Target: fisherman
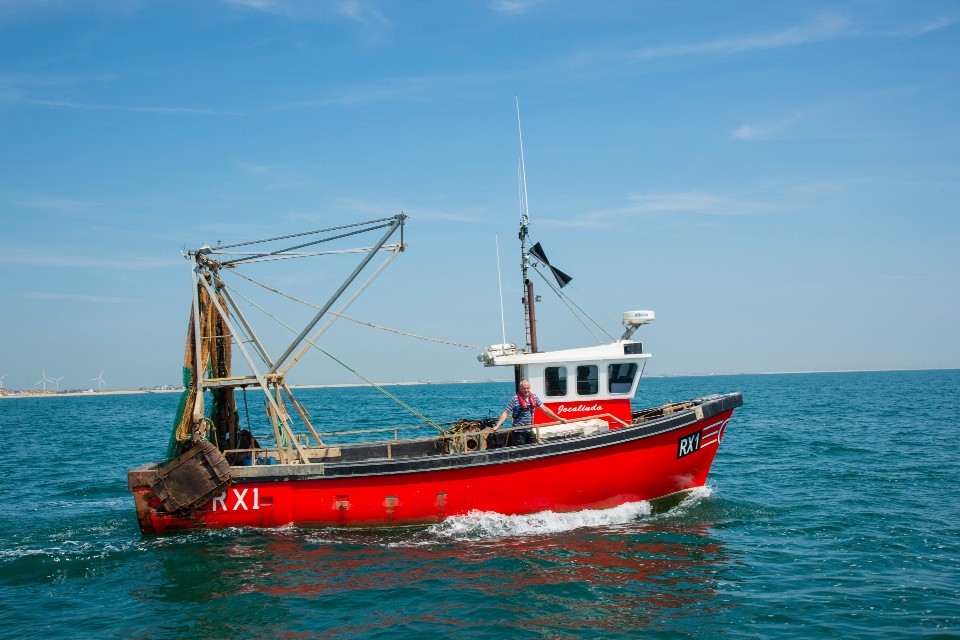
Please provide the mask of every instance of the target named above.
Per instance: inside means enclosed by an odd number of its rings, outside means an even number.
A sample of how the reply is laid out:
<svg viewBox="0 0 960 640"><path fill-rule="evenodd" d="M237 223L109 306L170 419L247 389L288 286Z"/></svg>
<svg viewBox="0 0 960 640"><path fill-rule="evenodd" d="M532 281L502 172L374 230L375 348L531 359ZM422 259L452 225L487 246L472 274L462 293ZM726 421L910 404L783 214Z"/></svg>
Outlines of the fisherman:
<svg viewBox="0 0 960 640"><path fill-rule="evenodd" d="M548 407L543 404L539 397L532 393L529 381L525 379L520 381L518 388L518 393L511 397L493 429L494 432L504 423L509 414L513 417L513 427L529 426L533 424L534 411L538 407L555 420L564 423L568 422L556 414ZM510 433L509 442L516 445L536 442L536 437L532 429L518 429Z"/></svg>

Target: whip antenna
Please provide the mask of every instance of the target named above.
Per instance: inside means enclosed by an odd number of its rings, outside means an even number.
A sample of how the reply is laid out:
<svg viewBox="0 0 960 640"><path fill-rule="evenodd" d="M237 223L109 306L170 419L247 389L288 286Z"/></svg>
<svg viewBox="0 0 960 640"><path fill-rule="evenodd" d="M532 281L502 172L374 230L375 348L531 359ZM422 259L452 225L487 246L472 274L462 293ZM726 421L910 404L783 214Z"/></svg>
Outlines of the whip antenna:
<svg viewBox="0 0 960 640"><path fill-rule="evenodd" d="M534 305L533 285L528 276L528 270L530 266L530 257L527 250L528 228L529 222L528 213L527 192L521 123L520 118L519 100L517 96L516 101L518 130L520 146L520 156L518 169L520 188L520 204L521 216L519 234L521 245L521 274L525 294L523 298L526 345L524 350L529 353L537 353L536 327Z"/></svg>
<svg viewBox="0 0 960 640"><path fill-rule="evenodd" d="M521 190L521 215L525 222L528 217L528 207L527 188L525 170L524 152L523 147L522 130L520 118L519 100L517 96L516 100L517 114L518 130L520 146L520 156L519 167Z"/></svg>
<svg viewBox="0 0 960 640"><path fill-rule="evenodd" d="M496 250L497 262L498 280L500 303L502 334L502 344L506 344L504 310L502 290L502 279L500 263L499 246L499 234L496 234Z"/></svg>

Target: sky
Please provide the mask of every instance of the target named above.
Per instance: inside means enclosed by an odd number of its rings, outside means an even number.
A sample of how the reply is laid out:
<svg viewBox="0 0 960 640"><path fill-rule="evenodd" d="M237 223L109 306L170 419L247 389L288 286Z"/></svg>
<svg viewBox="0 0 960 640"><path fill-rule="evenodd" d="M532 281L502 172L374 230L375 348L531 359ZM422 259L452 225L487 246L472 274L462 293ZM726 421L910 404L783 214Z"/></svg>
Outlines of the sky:
<svg viewBox="0 0 960 640"><path fill-rule="evenodd" d="M563 291L616 339L622 311L651 308L658 318L635 335L652 355L647 375L960 367L960 1L780 2L505 0L392 2L372 0L223 0L151 2L144 0L0 0L0 373L5 387L35 389L42 376L61 379L48 388L90 388L101 371L108 389L179 383L191 293L186 248L248 240L406 213L405 250L349 310L352 318L468 347L444 345L339 321L320 340L325 349L370 380L387 381L510 378L510 371L484 369L475 357L481 346L503 342L497 256L499 249L507 342L524 342L520 301L517 100L521 112L531 236L574 282ZM292 262L256 276L318 305L327 300L355 255ZM537 276L539 348L546 350L598 343ZM356 374L317 352L290 371L292 384L356 382ZM250 319L276 354L292 336L251 306ZM299 330L312 312L280 302L269 309Z"/></svg>

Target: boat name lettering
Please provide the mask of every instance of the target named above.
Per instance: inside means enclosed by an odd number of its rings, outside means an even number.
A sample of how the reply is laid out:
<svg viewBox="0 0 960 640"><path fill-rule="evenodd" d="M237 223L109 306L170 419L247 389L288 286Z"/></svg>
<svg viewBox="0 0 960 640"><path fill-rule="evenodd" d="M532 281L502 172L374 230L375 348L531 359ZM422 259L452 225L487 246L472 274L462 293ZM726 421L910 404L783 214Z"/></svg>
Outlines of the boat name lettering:
<svg viewBox="0 0 960 640"><path fill-rule="evenodd" d="M555 411L559 414L575 412L603 411L603 407L598 404L591 405L579 404L580 405L570 406L570 407L562 405Z"/></svg>
<svg viewBox="0 0 960 640"><path fill-rule="evenodd" d="M700 443L701 431L680 438L678 442L678 450L677 457L678 459L697 451L700 447Z"/></svg>
<svg viewBox="0 0 960 640"><path fill-rule="evenodd" d="M213 498L212 503L212 511L216 511L259 510L259 488L254 487L252 490L247 488L242 489L234 488L229 489L222 492ZM227 506L227 501L228 493L232 493L233 499L231 508ZM249 506L247 500L250 500Z"/></svg>

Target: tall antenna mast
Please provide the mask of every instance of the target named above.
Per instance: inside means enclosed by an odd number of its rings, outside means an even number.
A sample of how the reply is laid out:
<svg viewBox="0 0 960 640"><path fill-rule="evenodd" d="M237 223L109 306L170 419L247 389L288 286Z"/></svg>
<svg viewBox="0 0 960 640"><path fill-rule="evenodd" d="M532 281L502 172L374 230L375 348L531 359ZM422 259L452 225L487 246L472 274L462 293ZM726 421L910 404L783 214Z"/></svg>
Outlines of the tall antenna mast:
<svg viewBox="0 0 960 640"><path fill-rule="evenodd" d="M519 233L519 238L521 242L522 270L522 278L524 290L523 300L526 340L525 352L537 352L536 326L534 306L533 284L528 277L528 269L530 265L530 260L526 245L527 241L529 224L527 190L522 134L522 130L518 96L516 102L520 150L519 172L521 217Z"/></svg>

